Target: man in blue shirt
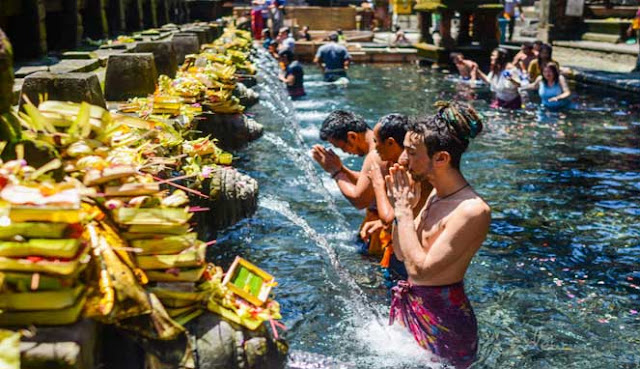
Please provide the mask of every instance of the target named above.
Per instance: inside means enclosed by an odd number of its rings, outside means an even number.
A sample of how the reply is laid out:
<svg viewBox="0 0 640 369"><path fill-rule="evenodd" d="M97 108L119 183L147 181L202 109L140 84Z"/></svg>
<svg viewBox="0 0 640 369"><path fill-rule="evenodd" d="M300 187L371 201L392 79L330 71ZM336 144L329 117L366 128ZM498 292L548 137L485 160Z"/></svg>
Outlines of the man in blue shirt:
<svg viewBox="0 0 640 369"><path fill-rule="evenodd" d="M283 71L278 78L286 84L289 96L293 98L298 98L306 95L303 84L304 74L303 69L300 63L294 59L294 55L290 49L286 49L278 52L279 60L283 68Z"/></svg>
<svg viewBox="0 0 640 369"><path fill-rule="evenodd" d="M336 33L332 33L329 37L330 42L320 47L317 52L314 61L319 65L323 72L325 81L329 82L333 82L342 77L347 77L346 70L348 69L351 57L345 46L338 44L338 36Z"/></svg>

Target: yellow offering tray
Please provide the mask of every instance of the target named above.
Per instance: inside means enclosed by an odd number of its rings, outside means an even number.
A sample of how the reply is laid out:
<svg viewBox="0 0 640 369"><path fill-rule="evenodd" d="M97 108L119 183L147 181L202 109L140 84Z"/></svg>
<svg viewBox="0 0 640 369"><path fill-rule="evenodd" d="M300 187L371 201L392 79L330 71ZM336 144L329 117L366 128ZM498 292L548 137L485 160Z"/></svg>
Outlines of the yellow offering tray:
<svg viewBox="0 0 640 369"><path fill-rule="evenodd" d="M53 310L23 311L3 311L0 315L0 326L19 326L38 325L47 326L68 325L77 321L84 307L87 295L83 293L72 306L66 308Z"/></svg>
<svg viewBox="0 0 640 369"><path fill-rule="evenodd" d="M151 292L155 294L162 302L165 307L176 309L206 302L211 294L211 291L194 291L190 292L180 291L175 291L163 288L152 288Z"/></svg>
<svg viewBox="0 0 640 369"><path fill-rule="evenodd" d="M81 284L73 288L64 288L59 290L47 291L36 291L12 293L0 293L0 310L24 311L41 310L53 310L66 308L71 306L76 302L78 298L85 290L85 286Z"/></svg>
<svg viewBox="0 0 640 369"><path fill-rule="evenodd" d="M146 239L148 235L167 234L180 235L188 232L190 228L190 224L184 223L186 224L134 224L129 227L127 232L122 233L125 239L136 239L140 238L139 235L145 235Z"/></svg>
<svg viewBox="0 0 640 369"><path fill-rule="evenodd" d="M177 254L169 255L160 255L136 256L136 261L139 267L144 270L169 269L174 268L195 267L201 265L205 262L205 256L207 245L204 243L200 243L196 246L193 246Z"/></svg>
<svg viewBox="0 0 640 369"><path fill-rule="evenodd" d="M9 213L9 217L12 222L41 222L64 223L77 223L81 221L81 213L79 208L47 207L49 206L11 206Z"/></svg>
<svg viewBox="0 0 640 369"><path fill-rule="evenodd" d="M160 191L160 186L158 182L154 182L150 183L126 183L119 186L110 186L106 187L104 192L106 197L117 197L134 196L149 195L154 194Z"/></svg>
<svg viewBox="0 0 640 369"><path fill-rule="evenodd" d="M55 275L68 276L76 273L79 269L85 267L89 260L87 255L89 251L89 247L84 246L75 258L70 260L46 259L39 259L33 260L30 258L18 258L0 257L0 270L7 271L37 273L47 273Z"/></svg>
<svg viewBox="0 0 640 369"><path fill-rule="evenodd" d="M39 256L65 258L73 258L77 253L81 245L81 239L36 239L34 238L24 242L0 241L0 257L18 257Z"/></svg>
<svg viewBox="0 0 640 369"><path fill-rule="evenodd" d="M103 184L117 179L134 176L138 174L136 170L133 166L119 165L121 166L110 167L102 170L96 169L92 169L88 170L83 179L83 183L87 186L93 186Z"/></svg>
<svg viewBox="0 0 640 369"><path fill-rule="evenodd" d="M222 306L213 300L210 300L207 305L207 309L212 312L217 314L228 320L243 326L251 330L255 330L262 325L263 321L262 320L245 317L241 317L233 311Z"/></svg>
<svg viewBox="0 0 640 369"><path fill-rule="evenodd" d="M9 239L18 236L25 238L43 238L54 239L63 238L68 225L67 223L57 223L35 222L21 222L19 223L12 223L6 226L0 226L0 239Z"/></svg>
<svg viewBox="0 0 640 369"><path fill-rule="evenodd" d="M150 282L196 282L200 280L202 276L206 269L206 263L200 267L194 268L177 268L170 271L164 270L146 270L145 272Z"/></svg>
<svg viewBox="0 0 640 369"><path fill-rule="evenodd" d="M182 208L120 208L113 212L114 220L119 223L127 225L131 225L135 224L140 225L160 225L183 224L187 222L193 214L188 212L188 207Z"/></svg>
<svg viewBox="0 0 640 369"><path fill-rule="evenodd" d="M169 236L161 238L131 240L130 243L131 247L142 250L136 254L140 256L158 254L176 254L194 245L197 240L197 234L194 232L181 235Z"/></svg>
<svg viewBox="0 0 640 369"><path fill-rule="evenodd" d="M35 273L5 272L3 270L2 274L4 278L4 285L9 287L12 291L21 292L48 291L69 288L75 284L78 277L79 271L69 276L54 276L45 274Z"/></svg>
<svg viewBox="0 0 640 369"><path fill-rule="evenodd" d="M272 287L276 284L273 276L246 260L240 257L236 257L226 274L222 284L231 290L234 294L259 307L267 300Z"/></svg>

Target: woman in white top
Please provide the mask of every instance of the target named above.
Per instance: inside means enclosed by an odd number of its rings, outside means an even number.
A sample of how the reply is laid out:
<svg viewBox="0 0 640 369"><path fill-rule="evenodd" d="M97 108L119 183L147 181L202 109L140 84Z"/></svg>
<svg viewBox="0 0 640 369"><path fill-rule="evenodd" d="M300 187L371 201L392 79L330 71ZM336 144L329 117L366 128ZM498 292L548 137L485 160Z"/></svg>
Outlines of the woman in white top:
<svg viewBox="0 0 640 369"><path fill-rule="evenodd" d="M520 83L514 78L519 71L514 66L507 61L508 57L508 52L500 47L492 51L491 58L490 73L487 75L478 69L478 75L489 85L492 92L494 92L496 98L491 105L493 107L499 107L509 109L521 109L522 101L518 90Z"/></svg>

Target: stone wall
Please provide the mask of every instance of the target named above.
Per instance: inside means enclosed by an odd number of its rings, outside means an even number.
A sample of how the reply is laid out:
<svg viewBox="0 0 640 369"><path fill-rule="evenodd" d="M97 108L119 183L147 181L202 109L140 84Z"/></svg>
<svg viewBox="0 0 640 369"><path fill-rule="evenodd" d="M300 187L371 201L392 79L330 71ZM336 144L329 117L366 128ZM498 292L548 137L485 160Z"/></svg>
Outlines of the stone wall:
<svg viewBox="0 0 640 369"><path fill-rule="evenodd" d="M80 46L84 39L101 40L123 34L161 26L168 23L182 24L190 21L189 8L192 1L184 0L0 0L0 28L4 30L9 38L13 41L16 59L35 59L43 57L50 52L71 50ZM200 9L208 9L212 17L218 17L219 1L210 1L199 4Z"/></svg>
<svg viewBox="0 0 640 369"><path fill-rule="evenodd" d="M356 30L356 16L357 10L353 7L303 7L286 7L286 12L285 19L290 20L291 24L302 26L307 25L313 30L334 30L340 28L344 30ZM249 13L249 7L236 7L234 10L234 16L241 17Z"/></svg>

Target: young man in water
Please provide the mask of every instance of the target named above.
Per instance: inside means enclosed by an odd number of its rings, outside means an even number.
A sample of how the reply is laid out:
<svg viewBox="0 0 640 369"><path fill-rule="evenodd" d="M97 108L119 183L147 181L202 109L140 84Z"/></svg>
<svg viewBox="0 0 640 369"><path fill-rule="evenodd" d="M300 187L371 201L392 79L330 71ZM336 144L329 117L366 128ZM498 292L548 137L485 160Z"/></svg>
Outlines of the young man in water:
<svg viewBox="0 0 640 369"><path fill-rule="evenodd" d="M373 129L375 149L383 163L383 168L375 163L367 174L371 181L375 196L377 219L363 223L360 230L360 236L362 240L370 244L379 243L379 246L375 245L372 247L381 249L383 253L380 265L383 269L386 287L391 288L398 279L406 279L406 271L403 264L398 261L393 255L392 238L390 226L394 218L393 210L386 193L386 185L383 176L388 173L388 167L398 162L403 150L402 143L407 130L408 118L402 114L393 113L382 117Z"/></svg>
<svg viewBox="0 0 640 369"><path fill-rule="evenodd" d="M512 62L512 64L520 69L522 74L526 75L528 70L529 65L536 57L536 55L533 48L533 44L529 42L524 42L521 47L521 49L515 56Z"/></svg>
<svg viewBox="0 0 640 369"><path fill-rule="evenodd" d="M304 83L303 85L304 73L302 66L298 61L294 60L294 55L292 51L286 48L278 53L280 64L281 62L282 71L278 78L285 83L288 93L291 98L298 98L305 96Z"/></svg>
<svg viewBox="0 0 640 369"><path fill-rule="evenodd" d="M490 225L490 207L471 187L460 171L460 160L469 143L482 129L481 119L470 106L460 103L446 103L440 105L436 115L414 122L405 136L403 158L407 163L406 167L395 164L386 178L397 224L394 228L394 251L399 260L403 260L409 275L408 281L402 281L394 288L390 314L390 323L398 320L408 328L421 346L459 368L466 368L474 361L477 350L477 322L471 306L464 292L463 279L470 262L485 239ZM416 219L413 208L419 197L410 179L417 182L427 179L435 188Z"/></svg>
<svg viewBox="0 0 640 369"><path fill-rule="evenodd" d="M338 39L338 33L333 33L329 35L329 42L319 48L313 62L318 64L324 74L324 80L327 82L333 82L342 77L346 77L347 76L346 72L349 67L351 57L345 46L337 43Z"/></svg>
<svg viewBox="0 0 640 369"><path fill-rule="evenodd" d="M368 173L372 168L374 164L379 166L386 167L375 149L374 133L367 125L362 117L351 112L340 110L336 110L325 119L320 130L320 138L347 153L365 157L360 171L353 171L345 167L338 156L332 150L316 144L312 149L312 156L318 163L336 182L341 192L352 205L358 209L368 209L363 225L367 222L378 219L376 208L375 196ZM378 237L372 237L375 242L370 242L367 250L369 254L380 255L382 251Z"/></svg>
<svg viewBox="0 0 640 369"><path fill-rule="evenodd" d="M473 61L465 59L463 54L458 52L450 53L450 57L452 61L456 66L462 79L466 81L470 81L472 83L476 82L477 76L478 64Z"/></svg>
<svg viewBox="0 0 640 369"><path fill-rule="evenodd" d="M368 175L371 180L375 195L379 219L364 224L360 233L362 240L367 240L378 231L382 248L384 252L383 257L380 263L385 279L385 285L389 288L393 287L398 280L407 279L407 273L403 263L395 257L391 240L391 224L395 217L393 209L388 197L388 193L384 177L388 172L388 167L380 167L374 164ZM403 114L390 114L381 118L379 122L374 128L374 136L376 149L381 159L389 166L396 164L405 165L407 162L400 162L404 140L410 120ZM420 185L421 190L419 203L413 211L417 214L433 188L428 181L423 181Z"/></svg>

